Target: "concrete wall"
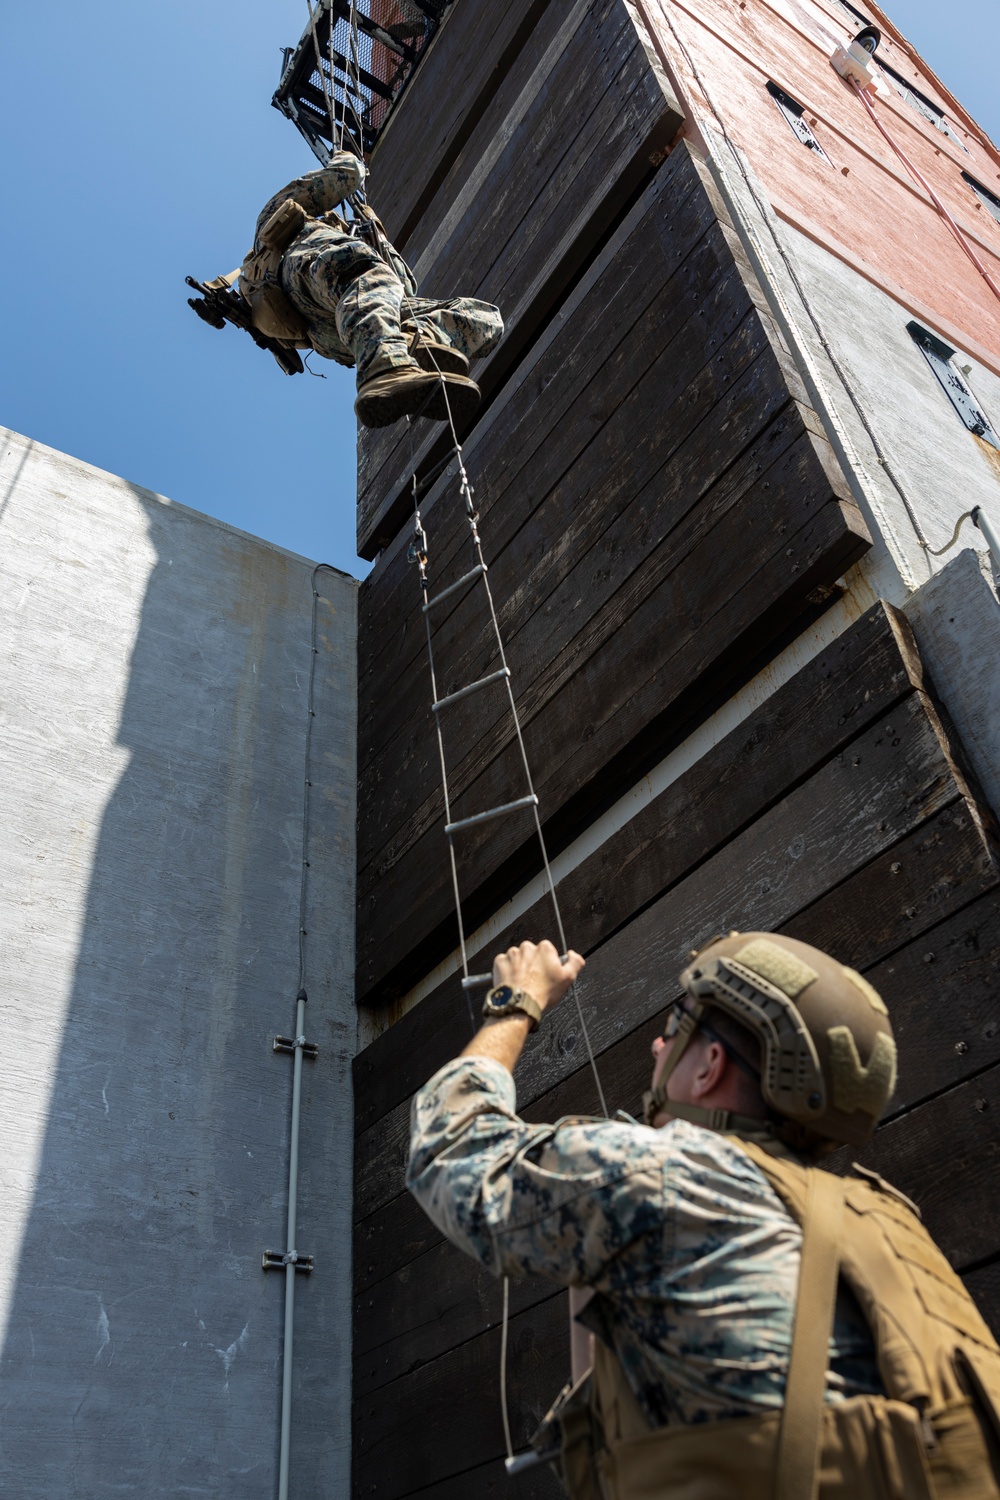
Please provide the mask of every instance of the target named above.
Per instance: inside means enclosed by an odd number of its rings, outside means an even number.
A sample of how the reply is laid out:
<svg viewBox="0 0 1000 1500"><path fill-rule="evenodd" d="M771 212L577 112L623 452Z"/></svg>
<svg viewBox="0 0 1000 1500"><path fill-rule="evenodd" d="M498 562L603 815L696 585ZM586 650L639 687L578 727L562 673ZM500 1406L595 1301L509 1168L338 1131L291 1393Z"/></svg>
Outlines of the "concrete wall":
<svg viewBox="0 0 1000 1500"><path fill-rule="evenodd" d="M292 1032L299 975L299 908L314 565L16 435L0 431L0 600L5 648L0 664L0 765L6 817L0 855L3 1086L0 1092L0 1198L4 1252L0 1266L0 1491L28 1500L103 1496L273 1497L276 1483L283 1275L261 1273L262 1250L284 1250L291 1060L272 1051L273 1034ZM322 1049L305 1074L299 1249L316 1255L316 1274L298 1283L293 1495L345 1494L349 1480L350 1181L354 846L355 582L327 570L317 575L318 641L307 933L308 1034Z"/></svg>
<svg viewBox="0 0 1000 1500"><path fill-rule="evenodd" d="M906 327L912 319L948 337L821 244L779 219L769 207L763 185L723 142L710 132L713 173L729 204L770 301L809 385L875 540L872 550L846 577L847 602L862 610L879 596L907 609L935 688L959 732L967 759L994 811L1000 810L1000 744L994 708L1000 701L1000 668L994 647L1000 616L985 537L967 520L952 542L957 520L976 505L1000 528L1000 452L967 430ZM954 360L992 424L1000 423L1000 379L991 367L959 348Z"/></svg>
<svg viewBox="0 0 1000 1500"><path fill-rule="evenodd" d="M916 526L894 484L883 484L885 523L903 562L918 578L943 567L944 560L923 557L919 533L932 549L944 548L960 515L978 504L1000 525L1000 452L968 431L906 328L909 321L929 325L829 251L788 226L782 226L813 309L911 507ZM1000 377L960 348L953 363L968 370L967 382L992 423L1000 428ZM983 536L967 523L962 543L985 551ZM858 418L842 393L839 405L845 421Z"/></svg>
<svg viewBox="0 0 1000 1500"><path fill-rule="evenodd" d="M716 133L709 131L711 168L735 218L774 311L786 333L876 541L861 567L872 593L900 603L945 566L946 559L932 558L926 550L944 547L960 514L978 503L1000 525L1000 453L968 432L906 328L912 319L949 338L829 250L778 218L770 208L764 186ZM968 383L991 421L1000 423L1000 379L991 368L959 349L955 363L969 368ZM959 545L985 550L983 536L967 522Z"/></svg>
<svg viewBox="0 0 1000 1500"><path fill-rule="evenodd" d="M958 553L934 578L910 597L906 607L925 664L939 695L959 734L969 767L995 814L1000 815L1000 604L997 599L995 569L990 558L968 548Z"/></svg>

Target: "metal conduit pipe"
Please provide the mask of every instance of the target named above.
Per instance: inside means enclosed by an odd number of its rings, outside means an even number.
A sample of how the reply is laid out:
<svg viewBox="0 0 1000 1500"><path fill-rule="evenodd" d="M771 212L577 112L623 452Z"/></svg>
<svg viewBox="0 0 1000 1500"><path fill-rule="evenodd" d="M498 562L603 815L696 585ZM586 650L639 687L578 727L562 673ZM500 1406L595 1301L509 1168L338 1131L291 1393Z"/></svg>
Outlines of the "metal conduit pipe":
<svg viewBox="0 0 1000 1500"><path fill-rule="evenodd" d="M284 1328L278 1500L288 1500L291 1425L295 1282L298 1259L296 1248L296 1233L300 1119L306 992L301 988L297 996L292 1098L285 1264Z"/></svg>
<svg viewBox="0 0 1000 1500"><path fill-rule="evenodd" d="M265 1251L263 1263L265 1269L283 1267L285 1275L278 1500L288 1500L293 1400L292 1380L293 1372L295 1285L297 1272L312 1272L312 1256L301 1256L297 1250L297 1209L303 1057L316 1058L318 1048L307 1041L304 1033L307 998L306 980L307 976L306 955L308 878L310 865L311 758L315 703L319 593L316 587L318 572L336 570L320 563L312 574L311 652L308 685L308 712L305 741L301 870L299 913L299 976L294 1037L274 1037L274 1051L293 1054L293 1069L285 1250L282 1255Z"/></svg>
<svg viewBox="0 0 1000 1500"><path fill-rule="evenodd" d="M973 522L983 535L989 549L994 566L1000 571L1000 539L992 523L979 506L972 513Z"/></svg>

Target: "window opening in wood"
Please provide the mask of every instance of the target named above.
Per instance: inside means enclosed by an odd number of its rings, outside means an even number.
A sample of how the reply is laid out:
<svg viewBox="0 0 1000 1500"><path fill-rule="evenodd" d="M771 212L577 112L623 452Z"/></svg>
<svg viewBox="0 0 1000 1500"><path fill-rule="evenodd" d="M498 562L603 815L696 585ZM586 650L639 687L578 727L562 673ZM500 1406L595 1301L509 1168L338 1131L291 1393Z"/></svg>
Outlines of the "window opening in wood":
<svg viewBox="0 0 1000 1500"><path fill-rule="evenodd" d="M978 198L984 205L995 219L1000 223L1000 199L968 173L963 171L963 178Z"/></svg>
<svg viewBox="0 0 1000 1500"><path fill-rule="evenodd" d="M908 81L879 59L879 68L888 78L898 94L927 121L966 151L966 147L944 115L943 111L934 104Z"/></svg>
<svg viewBox="0 0 1000 1500"><path fill-rule="evenodd" d="M954 408L968 430L1000 450L1000 440L994 428L979 406L974 395L954 361L956 351L916 322L910 322L906 329L923 354Z"/></svg>
<svg viewBox="0 0 1000 1500"><path fill-rule="evenodd" d="M798 140L829 163L829 158L817 139L804 117L804 107L770 80L766 86L778 109L784 117Z"/></svg>

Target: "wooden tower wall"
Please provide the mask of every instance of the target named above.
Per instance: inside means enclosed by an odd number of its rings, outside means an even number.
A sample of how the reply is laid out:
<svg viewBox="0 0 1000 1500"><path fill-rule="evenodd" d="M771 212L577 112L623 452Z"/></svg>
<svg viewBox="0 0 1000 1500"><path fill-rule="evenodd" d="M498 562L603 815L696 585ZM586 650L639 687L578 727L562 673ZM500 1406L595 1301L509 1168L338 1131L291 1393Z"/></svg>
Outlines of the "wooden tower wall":
<svg viewBox="0 0 1000 1500"><path fill-rule="evenodd" d="M648 1074L648 1048L690 946L730 927L778 929L828 947L884 990L900 1035L901 1081L891 1118L864 1157L922 1201L930 1227L989 1311L998 1311L996 1217L955 1213L956 1204L987 1200L992 1156L975 1130L1000 1103L1000 1035L991 991L1000 955L992 817L962 769L962 749L939 711L906 619L888 603L870 603L847 629L826 626L846 572L871 545L866 525L706 167L639 13L625 0L457 2L399 104L372 160L372 195L390 234L418 270L424 295L480 295L501 303L509 333L478 373L485 404L462 441L547 831L565 872L560 888L570 942L589 957L582 998L611 1107L635 1111ZM395 1021L356 1058L354 1484L358 1500L556 1494L548 1472L506 1481L498 1393L500 1285L443 1241L402 1189L411 1094L468 1039L468 1017L454 972L455 937L417 577L408 561L410 452L403 428L364 435L360 451L359 550L378 560L361 590L359 631L358 999L368 1015ZM499 946L552 931L528 824L511 819L489 824L463 848L461 875L481 968ZM512 1285L509 1391L515 1446L523 1445L568 1373L566 1297L536 1281ZM457 817L522 794L502 699L479 693L446 720ZM532 1039L518 1072L519 1106L534 1120L597 1107L574 1012L564 1007ZM443 451L440 428L418 423L414 445L436 586L444 587L471 565L454 475L431 478ZM441 692L494 668L477 594L466 593L435 617Z"/></svg>

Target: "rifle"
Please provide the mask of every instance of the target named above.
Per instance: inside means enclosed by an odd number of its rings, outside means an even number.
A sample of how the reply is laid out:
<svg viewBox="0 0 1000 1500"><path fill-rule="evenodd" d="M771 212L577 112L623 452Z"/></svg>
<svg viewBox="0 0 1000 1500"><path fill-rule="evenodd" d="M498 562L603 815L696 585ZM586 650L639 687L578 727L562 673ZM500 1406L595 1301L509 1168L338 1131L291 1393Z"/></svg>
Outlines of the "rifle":
<svg viewBox="0 0 1000 1500"><path fill-rule="evenodd" d="M232 285L238 272L203 283L188 275L184 283L202 295L200 299L188 298L188 304L202 320L214 328L222 329L227 322L247 332L258 347L271 353L285 374L290 375L304 372L304 366L297 349L261 333L252 323L249 306Z"/></svg>

